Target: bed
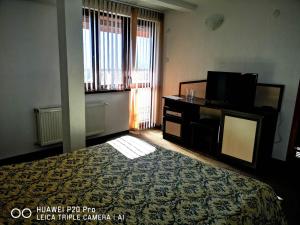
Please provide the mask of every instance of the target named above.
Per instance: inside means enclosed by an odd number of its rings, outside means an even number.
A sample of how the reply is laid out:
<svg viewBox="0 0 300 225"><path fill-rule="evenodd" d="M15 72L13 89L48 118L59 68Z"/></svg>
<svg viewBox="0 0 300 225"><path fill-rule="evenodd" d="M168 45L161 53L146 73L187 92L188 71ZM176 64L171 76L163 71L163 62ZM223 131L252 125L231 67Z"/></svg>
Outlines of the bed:
<svg viewBox="0 0 300 225"><path fill-rule="evenodd" d="M10 165L0 167L0 224L142 224L216 224L267 225L286 224L278 199L271 187L254 179L243 176L228 170L211 166L172 151L156 146L153 151L136 158L125 156L113 143L105 143L84 149L36 161ZM69 219L61 215L69 215ZM88 213L87 208L91 209Z"/></svg>

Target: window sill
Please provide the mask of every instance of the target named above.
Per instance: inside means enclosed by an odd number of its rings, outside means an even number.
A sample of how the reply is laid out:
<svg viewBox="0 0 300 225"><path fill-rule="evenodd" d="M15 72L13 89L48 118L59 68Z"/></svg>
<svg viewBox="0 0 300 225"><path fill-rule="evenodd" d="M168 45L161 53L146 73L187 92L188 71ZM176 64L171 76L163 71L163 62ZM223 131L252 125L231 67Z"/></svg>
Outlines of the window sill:
<svg viewBox="0 0 300 225"><path fill-rule="evenodd" d="M110 93L114 93L116 92L118 93L123 92L127 92L131 90L132 89L125 89L123 90L105 90L91 91L86 91L85 93L86 95L93 94Z"/></svg>

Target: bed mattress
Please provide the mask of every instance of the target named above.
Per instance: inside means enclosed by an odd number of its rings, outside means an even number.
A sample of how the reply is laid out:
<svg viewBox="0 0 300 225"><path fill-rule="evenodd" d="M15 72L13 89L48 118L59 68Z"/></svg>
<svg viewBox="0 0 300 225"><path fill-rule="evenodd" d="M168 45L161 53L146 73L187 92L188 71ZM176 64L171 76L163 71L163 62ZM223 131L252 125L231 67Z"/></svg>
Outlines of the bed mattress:
<svg viewBox="0 0 300 225"><path fill-rule="evenodd" d="M213 167L175 152L156 146L156 150L150 154L134 159L129 159L107 143L57 156L31 162L9 165L0 167L0 224L120 224L215 224L268 225L285 224L283 213L276 195L270 186L251 178L243 176L225 169Z"/></svg>

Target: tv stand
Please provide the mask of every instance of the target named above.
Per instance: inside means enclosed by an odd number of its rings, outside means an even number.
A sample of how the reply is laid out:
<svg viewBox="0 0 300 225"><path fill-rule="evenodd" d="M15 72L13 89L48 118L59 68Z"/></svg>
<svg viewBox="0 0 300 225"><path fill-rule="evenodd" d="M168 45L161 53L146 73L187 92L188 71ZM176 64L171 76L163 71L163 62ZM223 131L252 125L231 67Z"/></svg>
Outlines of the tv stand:
<svg viewBox="0 0 300 225"><path fill-rule="evenodd" d="M258 169L267 164L271 157L277 121L278 112L274 109L270 108L256 107L236 110L227 106L212 104L204 99L194 97L190 99L185 96L167 96L164 97L163 124L163 138L171 141L193 150L201 151L216 157L221 160L231 163L245 166L251 168ZM203 109L213 110L219 112L219 116L214 120L205 119L201 121L202 113Z"/></svg>

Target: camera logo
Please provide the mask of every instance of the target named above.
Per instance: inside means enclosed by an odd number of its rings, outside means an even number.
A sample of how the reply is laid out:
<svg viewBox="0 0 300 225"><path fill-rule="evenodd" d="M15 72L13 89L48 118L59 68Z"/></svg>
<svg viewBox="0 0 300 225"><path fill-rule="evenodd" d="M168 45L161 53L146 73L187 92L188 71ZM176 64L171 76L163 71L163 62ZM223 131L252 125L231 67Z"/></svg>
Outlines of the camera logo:
<svg viewBox="0 0 300 225"><path fill-rule="evenodd" d="M32 213L32 211L28 208L24 208L23 210L16 208L15 208L11 210L11 214L12 218L20 218L21 216L26 219L31 217Z"/></svg>

